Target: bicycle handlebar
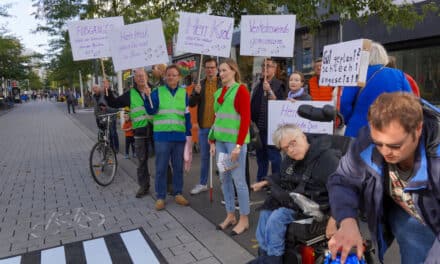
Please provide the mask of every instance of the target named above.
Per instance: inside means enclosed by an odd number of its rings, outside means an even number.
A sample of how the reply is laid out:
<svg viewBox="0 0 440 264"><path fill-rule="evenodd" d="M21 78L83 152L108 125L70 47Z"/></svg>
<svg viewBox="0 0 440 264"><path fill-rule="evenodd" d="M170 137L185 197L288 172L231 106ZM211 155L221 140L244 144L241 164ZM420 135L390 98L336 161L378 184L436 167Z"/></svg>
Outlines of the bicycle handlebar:
<svg viewBox="0 0 440 264"><path fill-rule="evenodd" d="M117 115L117 111L116 113L110 113L97 115L98 118L109 117L111 117Z"/></svg>

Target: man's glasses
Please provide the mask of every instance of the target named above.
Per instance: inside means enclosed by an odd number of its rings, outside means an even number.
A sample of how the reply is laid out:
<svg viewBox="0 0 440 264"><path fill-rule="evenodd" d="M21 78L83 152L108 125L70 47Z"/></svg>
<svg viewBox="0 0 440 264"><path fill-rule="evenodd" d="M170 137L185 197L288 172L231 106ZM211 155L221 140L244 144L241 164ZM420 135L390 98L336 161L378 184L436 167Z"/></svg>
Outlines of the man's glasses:
<svg viewBox="0 0 440 264"><path fill-rule="evenodd" d="M272 65L268 64L267 67L270 68L274 68L275 66L276 65ZM263 65L260 67L264 68L267 66Z"/></svg>
<svg viewBox="0 0 440 264"><path fill-rule="evenodd" d="M373 140L373 144L378 148L383 148L385 146L390 149L395 150L400 150L401 148L405 143L407 139L411 134L412 133L408 133L405 137L400 143L396 144L387 144L379 142Z"/></svg>
<svg viewBox="0 0 440 264"><path fill-rule="evenodd" d="M216 69L218 67L205 67L205 69Z"/></svg>

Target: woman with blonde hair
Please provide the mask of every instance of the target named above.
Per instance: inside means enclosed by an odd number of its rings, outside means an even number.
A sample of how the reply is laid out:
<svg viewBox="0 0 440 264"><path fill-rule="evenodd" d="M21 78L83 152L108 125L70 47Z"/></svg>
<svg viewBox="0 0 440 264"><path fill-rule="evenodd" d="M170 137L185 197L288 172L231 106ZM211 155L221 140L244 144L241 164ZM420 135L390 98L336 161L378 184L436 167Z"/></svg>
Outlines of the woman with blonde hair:
<svg viewBox="0 0 440 264"><path fill-rule="evenodd" d="M249 228L249 221L248 216L250 211L248 187L245 178L246 160L247 144L250 138L249 132L250 122L250 95L246 86L240 83L240 74L237 63L231 59L227 59L219 65L219 74L223 87L214 93L214 110L216 115L214 123L210 131L209 137L211 146L210 150L212 155L217 151L217 161L220 153L229 154L231 162L239 165L220 173L220 178L222 190L224 197L227 215L223 222L217 226L217 230L224 230L231 226L235 225L231 233L232 236L241 234ZM239 205L240 217L238 223L235 215L234 192L234 184L237 191Z"/></svg>

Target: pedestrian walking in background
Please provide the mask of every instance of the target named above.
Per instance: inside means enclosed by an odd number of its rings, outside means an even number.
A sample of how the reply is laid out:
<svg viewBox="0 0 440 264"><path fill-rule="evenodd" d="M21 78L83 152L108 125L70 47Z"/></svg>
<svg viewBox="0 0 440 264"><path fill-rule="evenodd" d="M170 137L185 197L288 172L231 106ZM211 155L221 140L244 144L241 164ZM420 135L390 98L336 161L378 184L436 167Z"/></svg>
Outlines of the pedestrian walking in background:
<svg viewBox="0 0 440 264"><path fill-rule="evenodd" d="M131 146L132 152L132 156L134 159L135 155L134 135L133 125L132 127L132 122L128 114L128 113L125 112L124 115L124 122L122 128L122 129L125 133L125 158L127 159L129 158L129 154L130 148Z"/></svg>
<svg viewBox="0 0 440 264"><path fill-rule="evenodd" d="M149 193L150 183L150 173L148 167L148 143L150 140L152 134L148 123L152 121L152 117L148 115L145 109L144 104L148 99L144 92L144 90L148 88L148 77L144 69L145 68L137 68L135 71L134 81L136 86L130 89L119 97L115 98L111 92L105 98L110 106L117 108L130 107L130 120L131 118L134 132L135 146L136 155L139 161L137 169L137 179L139 187L136 193L136 198L141 198Z"/></svg>
<svg viewBox="0 0 440 264"><path fill-rule="evenodd" d="M195 86L189 99L189 106L193 107L197 105L197 125L199 128L199 138L201 163L200 170L200 179L198 184L194 186L190 193L194 195L208 190L207 184L209 171L209 163L210 161L208 137L209 131L214 122L215 117L214 112L214 94L221 86L220 78L217 78L218 69L217 68L217 61L213 58L208 58L204 63L205 79L201 80L200 83Z"/></svg>
<svg viewBox="0 0 440 264"><path fill-rule="evenodd" d="M69 115L70 113L71 115L71 108L73 113L77 113L75 111L75 102L76 98L73 91L70 88L67 92L66 97L66 101Z"/></svg>
<svg viewBox="0 0 440 264"><path fill-rule="evenodd" d="M182 194L183 190L184 149L186 141L192 141L191 136L191 123L189 110L188 97L185 89L179 86L179 82L181 77L178 67L174 64L167 67L165 72L166 84L158 87L152 91L147 87L144 92L151 97L153 105L148 102L145 102L146 111L153 116L153 135L155 144L156 158L155 163L156 167L155 188L157 199L155 206L156 210L161 210L165 208L165 201L167 190L167 183L168 165L171 163L173 174L172 182L173 184L173 194L176 203L185 207L190 204Z"/></svg>
<svg viewBox="0 0 440 264"><path fill-rule="evenodd" d="M224 230L233 225L235 225L230 235L239 235L249 229L249 220L248 216L250 212L249 195L248 186L245 178L247 145L250 140L249 130L251 121L250 114L250 95L246 86L240 83L240 74L237 63L231 59L227 59L220 64L219 70L223 88L216 91L214 95L214 103L215 119L209 135L210 143L210 150L211 154L217 153L216 158L217 162L222 162L219 158L221 153L230 155L230 160L238 166L229 170L220 173L220 178L221 186L225 202L225 206L227 215L223 222L218 225L216 229ZM234 189L234 184L236 189L238 198L240 217L238 223L235 216Z"/></svg>

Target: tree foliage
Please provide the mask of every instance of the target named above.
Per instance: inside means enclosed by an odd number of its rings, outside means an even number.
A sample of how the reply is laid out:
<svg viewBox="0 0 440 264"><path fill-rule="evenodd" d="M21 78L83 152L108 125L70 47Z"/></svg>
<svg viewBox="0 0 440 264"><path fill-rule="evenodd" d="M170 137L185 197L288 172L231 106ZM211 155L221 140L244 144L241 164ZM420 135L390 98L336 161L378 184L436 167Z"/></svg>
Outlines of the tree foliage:
<svg viewBox="0 0 440 264"><path fill-rule="evenodd" d="M241 16L245 14L253 15L270 14L296 14L298 24L307 28L312 32L321 26L321 22L336 17L343 19L353 19L359 21L366 21L370 15L377 15L387 26L392 27L399 25L409 29L422 19L428 10L438 12L438 8L435 3L426 0L419 9L410 4L395 5L393 0L279 0L234 0L230 1L216 0L119 0L32 0L37 8L36 17L45 21L46 25L39 25L37 30L49 32L52 36L56 37L50 44L55 55L51 63L52 78L69 79L68 74L80 68L85 67L85 73L91 73L92 67L91 62L72 62L65 23L70 20L88 19L115 16L123 16L125 24L129 24L156 18L162 18L165 36L168 42L178 31L178 12L182 11L198 13L206 13L214 15L233 17L237 27L240 22ZM62 70L53 67L71 67ZM105 68L111 68L108 62Z"/></svg>

